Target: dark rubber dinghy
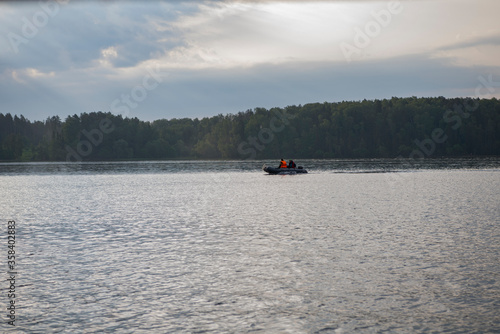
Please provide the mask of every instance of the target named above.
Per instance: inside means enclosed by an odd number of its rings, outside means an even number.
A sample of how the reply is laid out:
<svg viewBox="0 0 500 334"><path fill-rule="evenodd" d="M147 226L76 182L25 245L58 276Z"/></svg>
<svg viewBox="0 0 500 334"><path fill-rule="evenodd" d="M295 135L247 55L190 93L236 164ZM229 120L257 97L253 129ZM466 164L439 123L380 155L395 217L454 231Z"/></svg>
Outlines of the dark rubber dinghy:
<svg viewBox="0 0 500 334"><path fill-rule="evenodd" d="M270 174L277 175L296 174L303 173L307 173L307 170L302 167L303 166L299 166L296 168L277 168L264 165L262 169L266 172Z"/></svg>

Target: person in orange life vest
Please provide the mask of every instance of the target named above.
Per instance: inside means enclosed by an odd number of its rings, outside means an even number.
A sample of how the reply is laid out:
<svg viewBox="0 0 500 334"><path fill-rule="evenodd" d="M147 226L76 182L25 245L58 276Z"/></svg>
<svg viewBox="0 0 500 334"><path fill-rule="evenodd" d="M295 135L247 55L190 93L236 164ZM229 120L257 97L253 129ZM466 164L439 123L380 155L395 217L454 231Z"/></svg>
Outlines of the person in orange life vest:
<svg viewBox="0 0 500 334"><path fill-rule="evenodd" d="M287 168L287 164L285 160L283 159L281 159L280 164L281 165L277 168Z"/></svg>
<svg viewBox="0 0 500 334"><path fill-rule="evenodd" d="M288 167L289 168L296 168L296 164L292 161L294 160L289 160Z"/></svg>

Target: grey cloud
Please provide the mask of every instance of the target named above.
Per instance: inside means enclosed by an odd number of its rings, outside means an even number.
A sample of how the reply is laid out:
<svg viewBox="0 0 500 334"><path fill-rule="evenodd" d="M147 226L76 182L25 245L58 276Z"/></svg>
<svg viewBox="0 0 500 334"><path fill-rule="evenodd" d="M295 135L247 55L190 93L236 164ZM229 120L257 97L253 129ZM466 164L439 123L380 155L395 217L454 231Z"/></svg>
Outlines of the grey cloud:
<svg viewBox="0 0 500 334"><path fill-rule="evenodd" d="M34 121L55 115L64 118L68 115L101 110L110 111L112 102L141 84L142 77L110 79L106 74L113 73L113 68L87 70L101 57L101 50L114 46L119 56L108 60L116 67L131 67L144 60L150 60L184 43L181 33L168 25L180 15L190 15L198 10L198 2L167 3L155 2L147 6L136 5L120 7L120 2L111 2L113 10L108 5L88 7L80 2L71 2L25 45L21 45L19 54L0 52L2 59L0 63L0 112L22 114ZM389 98L393 96L473 96L479 75L500 75L499 67L458 67L448 58L432 58L430 53L378 60L363 58L350 62L291 62L283 64L265 64L244 68L191 70L172 69L157 88L148 92L147 97L130 110L129 116L147 120L163 118L212 116L221 113L234 113L257 107L271 107L314 102ZM45 73L55 71L56 78L22 77L23 82L18 82L8 75L9 71L31 67ZM441 49L455 49L487 44L500 45L500 37L493 36L472 41L460 42ZM25 8L3 25L2 35L9 31L19 31L22 17L34 14ZM38 2L32 2L35 11Z"/></svg>
<svg viewBox="0 0 500 334"><path fill-rule="evenodd" d="M500 46L500 34L490 36L482 37L465 41L459 42L454 43L450 45L444 46L438 49L439 50L447 51L467 48L483 46L487 45Z"/></svg>
<svg viewBox="0 0 500 334"><path fill-rule="evenodd" d="M25 31L30 31L29 25L33 23L33 16L43 10L35 3L30 2L31 6L10 6L15 9L16 15L3 25L4 46L9 47L10 52L2 51L3 67L18 68L35 67L43 71L64 70L70 68L83 68L91 66L94 61L100 58L102 49L116 46L120 56L115 60L114 65L121 67L133 66L142 61L150 59L152 54L163 52L167 49L180 45L181 41L167 30L161 31L156 30L151 22L156 20L165 22L176 17L179 13L175 6L156 3L146 5L129 4L123 7L98 6L79 3L61 6L57 14L49 18L46 24L35 28L34 36L26 36ZM12 39L8 42L8 37L14 34L24 41L13 46Z"/></svg>
<svg viewBox="0 0 500 334"><path fill-rule="evenodd" d="M160 118L212 116L221 113L235 113L256 107L283 107L289 105L313 102L372 99L412 96L473 96L478 82L478 76L493 73L500 76L499 68L479 67L471 68L455 67L445 59L432 59L425 54L354 63L347 65L343 63L299 63L279 65L261 65L250 68L227 71L219 70L209 70L194 72L175 73L176 81L165 81L143 104L133 111L137 117L151 120Z"/></svg>
<svg viewBox="0 0 500 334"><path fill-rule="evenodd" d="M257 107L267 108L314 102L353 100L414 96L473 96L480 75L494 74L495 78L500 74L499 68L479 67L456 67L446 59L433 59L425 54L380 60L347 63L343 62L321 63L292 63L277 65L260 65L245 69L217 70L171 70L159 86L148 92L147 97L132 108L127 116L148 120L164 118L199 117L238 112ZM24 86L17 84L10 87L5 81L1 86L2 112L22 114L31 119L42 119L56 114L64 118L70 114L100 110L111 111L110 104L123 94L129 94L134 87L140 84L142 79L131 79L127 81L101 80L97 77L91 82L84 72L78 72L72 79L73 84L66 87L62 84L56 89L49 85L43 87L41 82L33 79Z"/></svg>

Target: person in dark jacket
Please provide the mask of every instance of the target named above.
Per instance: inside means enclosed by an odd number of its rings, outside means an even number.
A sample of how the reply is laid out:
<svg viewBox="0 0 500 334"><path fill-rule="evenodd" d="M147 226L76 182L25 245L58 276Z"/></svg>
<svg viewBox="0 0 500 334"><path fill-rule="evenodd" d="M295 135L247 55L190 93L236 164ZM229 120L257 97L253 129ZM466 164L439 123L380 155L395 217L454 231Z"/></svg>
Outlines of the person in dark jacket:
<svg viewBox="0 0 500 334"><path fill-rule="evenodd" d="M296 165L293 160L289 160L288 167L289 168L296 168Z"/></svg>

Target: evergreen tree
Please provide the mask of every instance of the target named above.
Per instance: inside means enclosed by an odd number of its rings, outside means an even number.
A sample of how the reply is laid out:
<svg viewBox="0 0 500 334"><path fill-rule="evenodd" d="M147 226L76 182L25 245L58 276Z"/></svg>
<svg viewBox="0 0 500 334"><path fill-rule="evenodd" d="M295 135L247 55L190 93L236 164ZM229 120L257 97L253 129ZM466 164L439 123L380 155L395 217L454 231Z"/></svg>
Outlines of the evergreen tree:
<svg viewBox="0 0 500 334"><path fill-rule="evenodd" d="M273 109L257 108L236 114L220 115L198 119L164 119L148 122L102 112L85 113L69 116L63 121L57 116L50 117L43 122L31 122L21 115L0 114L0 161L65 161L71 151L82 160L150 159L245 159L249 157L278 159L283 156L298 158L373 158L408 157L412 155L423 157L500 155L500 103L497 99L445 98L395 98L380 100L346 101L335 103L317 103Z"/></svg>

